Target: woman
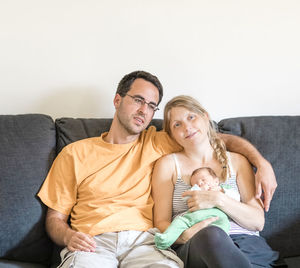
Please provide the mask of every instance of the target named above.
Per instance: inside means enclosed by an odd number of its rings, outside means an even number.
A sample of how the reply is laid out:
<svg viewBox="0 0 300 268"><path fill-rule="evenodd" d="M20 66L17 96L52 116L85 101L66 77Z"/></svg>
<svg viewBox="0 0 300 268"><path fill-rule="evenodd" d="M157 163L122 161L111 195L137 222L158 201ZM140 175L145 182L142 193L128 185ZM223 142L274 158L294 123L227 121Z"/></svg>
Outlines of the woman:
<svg viewBox="0 0 300 268"><path fill-rule="evenodd" d="M210 225L217 218L211 218L196 224L182 233L173 246L179 256L184 262L186 267L192 268L197 267L269 267L272 262L278 258L278 253L271 250L263 238L258 235L258 231L262 231L264 224L264 213L261 201L255 198L254 173L247 159L241 155L227 152L223 142L217 136L213 128L208 114L194 98L187 96L178 96L169 101L165 107L164 116L164 129L184 148L180 152L165 156L158 160L153 171L152 187L154 202L154 224L161 232L165 231L175 217L182 214L187 209L191 211L216 207L226 213L230 219L230 225L229 237L221 228ZM230 185L240 196L240 202L219 191L187 191L190 187L190 176L193 170L200 167L208 167L212 168L225 185ZM186 203L182 197L190 197Z"/></svg>

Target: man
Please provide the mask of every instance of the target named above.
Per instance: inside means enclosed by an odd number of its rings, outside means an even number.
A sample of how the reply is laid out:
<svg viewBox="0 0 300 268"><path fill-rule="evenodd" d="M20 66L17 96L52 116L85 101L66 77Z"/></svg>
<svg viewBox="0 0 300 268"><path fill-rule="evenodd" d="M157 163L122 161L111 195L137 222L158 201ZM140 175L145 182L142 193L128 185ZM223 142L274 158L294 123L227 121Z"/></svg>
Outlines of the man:
<svg viewBox="0 0 300 268"><path fill-rule="evenodd" d="M57 157L38 195L48 207L46 223L46 228L53 241L66 247L61 253L62 261L61 267L164 267L181 267L182 263L170 250L159 251L155 247L152 220L151 175L153 166L156 160L162 156L180 149L178 145L164 132L156 132L154 126L145 131L157 109L163 95L163 90L161 84L157 78L149 73L141 71L137 71L124 76L120 82L113 102L116 110L110 130L99 137L91 138L79 141L66 146ZM257 185L259 190L263 187L265 194L265 205L267 209L276 186L275 176L269 163L247 142L239 138L228 135L222 135L229 149L244 154L258 169ZM199 230L214 221L208 219L198 224ZM71 228L67 223L70 214Z"/></svg>

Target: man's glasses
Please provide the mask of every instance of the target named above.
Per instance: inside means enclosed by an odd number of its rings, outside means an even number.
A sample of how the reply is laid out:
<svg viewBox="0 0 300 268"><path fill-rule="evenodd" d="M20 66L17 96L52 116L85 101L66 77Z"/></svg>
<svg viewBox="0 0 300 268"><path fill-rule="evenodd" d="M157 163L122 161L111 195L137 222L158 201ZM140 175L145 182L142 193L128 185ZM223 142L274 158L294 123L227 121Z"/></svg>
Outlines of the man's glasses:
<svg viewBox="0 0 300 268"><path fill-rule="evenodd" d="M140 107L145 106L143 105L147 104L149 110L153 112L155 112L160 109L158 107L155 103L150 102L146 102L144 98L139 96L132 96L128 94L125 95L131 97L136 105Z"/></svg>

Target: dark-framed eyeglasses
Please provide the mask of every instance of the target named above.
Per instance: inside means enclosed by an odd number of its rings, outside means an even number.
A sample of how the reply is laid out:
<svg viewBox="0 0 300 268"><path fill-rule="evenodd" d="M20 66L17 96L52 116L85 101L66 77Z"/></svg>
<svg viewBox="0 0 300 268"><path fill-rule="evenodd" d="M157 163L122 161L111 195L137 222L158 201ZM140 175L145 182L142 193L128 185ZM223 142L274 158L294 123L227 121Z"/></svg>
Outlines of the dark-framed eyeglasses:
<svg viewBox="0 0 300 268"><path fill-rule="evenodd" d="M148 109L153 112L155 112L160 109L158 107L155 103L151 102L146 102L144 98L140 96L134 96L127 94L125 95L128 96L132 98L135 104L139 107L141 107L145 105L146 103L148 108Z"/></svg>

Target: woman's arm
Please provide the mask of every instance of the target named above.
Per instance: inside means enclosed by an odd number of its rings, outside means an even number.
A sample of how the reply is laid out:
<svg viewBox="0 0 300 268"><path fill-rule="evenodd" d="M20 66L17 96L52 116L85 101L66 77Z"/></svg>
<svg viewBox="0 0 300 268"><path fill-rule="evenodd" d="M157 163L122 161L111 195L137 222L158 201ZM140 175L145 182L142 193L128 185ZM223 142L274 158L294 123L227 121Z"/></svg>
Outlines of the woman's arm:
<svg viewBox="0 0 300 268"><path fill-rule="evenodd" d="M237 172L237 182L241 197L241 202L234 200L222 192L210 191L203 191L192 193L187 192L184 194L191 194L192 198L187 202L192 211L199 209L215 207L219 208L240 225L248 230L261 231L264 225L264 214L261 201L255 198L254 176L252 168L246 158L238 154L231 153L232 164Z"/></svg>
<svg viewBox="0 0 300 268"><path fill-rule="evenodd" d="M152 178L152 195L154 202L153 218L154 227L158 228L162 232L164 232L170 224L172 219L172 198L174 187L172 179L174 170L174 161L171 157L171 155L167 155L159 159L156 163L153 171Z"/></svg>
<svg viewBox="0 0 300 268"><path fill-rule="evenodd" d="M257 171L255 175L256 198L260 198L262 195L263 190L264 202L264 207L267 212L269 209L272 198L277 186L275 175L273 169L271 165L259 152L251 143L244 139L240 137L233 135L224 134L218 133L219 137L225 142L227 150L234 152L239 153L243 155L248 159L251 164L257 168Z"/></svg>
<svg viewBox="0 0 300 268"><path fill-rule="evenodd" d="M237 176L237 183L239 190L241 198L241 202L236 201L232 202L221 201L221 205L217 206L222 210L228 215L236 222L243 227L249 230L260 231L264 228L264 214L262 202L260 199L256 199L255 196L254 173L250 164L247 159L243 156L239 154L231 153L231 159L234 170L235 169Z"/></svg>

